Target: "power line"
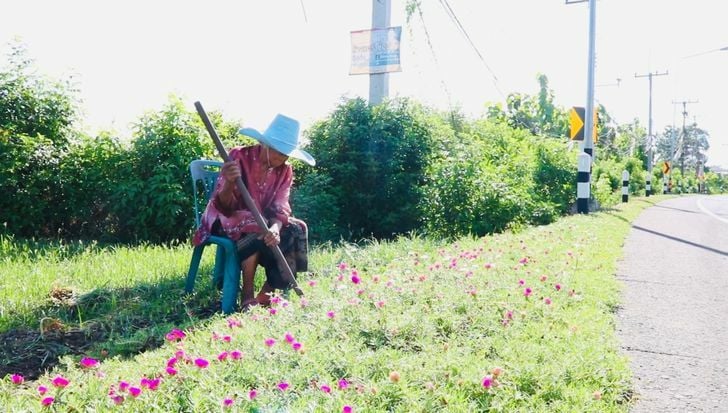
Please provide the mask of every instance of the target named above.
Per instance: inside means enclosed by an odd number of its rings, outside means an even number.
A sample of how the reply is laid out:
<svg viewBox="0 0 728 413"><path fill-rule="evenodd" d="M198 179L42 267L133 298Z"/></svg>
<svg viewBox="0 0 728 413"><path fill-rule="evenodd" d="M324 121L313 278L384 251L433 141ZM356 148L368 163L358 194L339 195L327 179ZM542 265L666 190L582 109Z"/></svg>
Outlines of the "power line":
<svg viewBox="0 0 728 413"><path fill-rule="evenodd" d="M467 31L462 24L452 8L449 4L447 0L438 0L443 7L450 18L455 24L458 29L464 36L488 71L489 71L492 76L494 85L499 94L505 99L507 98L498 85L498 79L494 72L488 64L472 40Z"/></svg>

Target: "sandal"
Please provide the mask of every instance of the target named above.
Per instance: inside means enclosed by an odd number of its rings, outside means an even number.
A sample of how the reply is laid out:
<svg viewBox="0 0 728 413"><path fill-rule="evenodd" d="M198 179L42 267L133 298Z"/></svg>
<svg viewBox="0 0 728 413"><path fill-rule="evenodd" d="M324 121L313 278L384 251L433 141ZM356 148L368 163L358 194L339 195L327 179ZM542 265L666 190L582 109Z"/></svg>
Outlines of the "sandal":
<svg viewBox="0 0 728 413"><path fill-rule="evenodd" d="M244 300L241 306L241 310L242 312L246 312L250 310L251 308L256 306L260 304L256 298L251 298L249 299Z"/></svg>

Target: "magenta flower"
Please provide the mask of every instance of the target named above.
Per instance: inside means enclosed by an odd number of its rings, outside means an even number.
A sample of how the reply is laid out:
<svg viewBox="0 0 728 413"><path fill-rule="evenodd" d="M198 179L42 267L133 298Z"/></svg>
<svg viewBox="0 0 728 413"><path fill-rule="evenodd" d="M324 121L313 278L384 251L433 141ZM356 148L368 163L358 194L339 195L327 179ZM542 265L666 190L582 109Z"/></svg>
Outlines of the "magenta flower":
<svg viewBox="0 0 728 413"><path fill-rule="evenodd" d="M129 387L129 392L132 396L136 398L137 397L141 394L141 389L137 387L132 387Z"/></svg>
<svg viewBox="0 0 728 413"><path fill-rule="evenodd" d="M289 332L286 332L285 335L285 341L289 343L293 343L295 340L294 336Z"/></svg>
<svg viewBox="0 0 728 413"><path fill-rule="evenodd" d="M233 318L228 318L227 320L228 326L229 328L242 327L242 323L238 320Z"/></svg>
<svg viewBox="0 0 728 413"><path fill-rule="evenodd" d="M217 357L218 361L224 361L228 358L229 354L230 353L226 351L222 351Z"/></svg>
<svg viewBox="0 0 728 413"><path fill-rule="evenodd" d="M335 318L335 312L333 311L328 311L327 313L327 317L331 319Z"/></svg>
<svg viewBox="0 0 728 413"><path fill-rule="evenodd" d="M311 287L313 287L318 283L314 280L310 280L309 282L308 280L308 285Z"/></svg>
<svg viewBox="0 0 728 413"><path fill-rule="evenodd" d="M357 275L355 274L351 276L351 282L355 284L359 284L361 281L360 277Z"/></svg>
<svg viewBox="0 0 728 413"><path fill-rule="evenodd" d="M54 402L55 401L54 397L46 397L41 400L41 404L44 406L51 406Z"/></svg>
<svg viewBox="0 0 728 413"><path fill-rule="evenodd" d="M267 347L271 347L276 344L276 340L272 338L267 338L264 343Z"/></svg>
<svg viewBox="0 0 728 413"><path fill-rule="evenodd" d="M65 388L70 383L69 380L62 376L58 375L53 379L51 383L56 387L61 388Z"/></svg>
<svg viewBox="0 0 728 413"><path fill-rule="evenodd" d="M288 389L289 385L288 383L284 381L285 382L281 382L276 386L282 391L286 391Z"/></svg>
<svg viewBox="0 0 728 413"><path fill-rule="evenodd" d="M524 296L529 297L532 293L532 289L530 287L526 287L528 288L525 288L524 293L523 291Z"/></svg>
<svg viewBox="0 0 728 413"><path fill-rule="evenodd" d="M80 363L81 367L86 368L92 368L97 367L99 363L98 360L89 357L85 357L80 360Z"/></svg>
<svg viewBox="0 0 728 413"><path fill-rule="evenodd" d="M319 389L325 393L331 393L331 388L327 385L321 385Z"/></svg>
<svg viewBox="0 0 728 413"><path fill-rule="evenodd" d="M529 262L527 257L524 257L519 260L520 265L521 264L524 265Z"/></svg>
<svg viewBox="0 0 728 413"><path fill-rule="evenodd" d="M302 348L302 344L299 342L295 342L291 344L294 351L298 351Z"/></svg>
<svg viewBox="0 0 728 413"><path fill-rule="evenodd" d="M119 390L121 391L125 391L129 388L130 384L128 382L124 381L120 381L119 384Z"/></svg>
<svg viewBox="0 0 728 413"><path fill-rule="evenodd" d="M172 330L164 336L169 341L176 341L184 339L186 335L182 330L176 329Z"/></svg>
<svg viewBox="0 0 728 413"><path fill-rule="evenodd" d="M112 397L112 401L113 401L115 405L119 405L123 403L124 401L124 397L120 395L117 395Z"/></svg>
<svg viewBox="0 0 728 413"><path fill-rule="evenodd" d="M222 340L225 342L229 342L231 341L231 337L230 335L226 335L222 337Z"/></svg>
<svg viewBox="0 0 728 413"><path fill-rule="evenodd" d="M487 389L491 388L493 384L493 380L492 376L488 375L486 375L483 380L482 382L482 386Z"/></svg>
<svg viewBox="0 0 728 413"><path fill-rule="evenodd" d="M234 403L233 399L227 398L225 399L224 399L222 403L224 407L229 407Z"/></svg>
<svg viewBox="0 0 728 413"><path fill-rule="evenodd" d="M353 408L351 406L347 405L344 405L342 409L342 413L353 413Z"/></svg>
<svg viewBox="0 0 728 413"><path fill-rule="evenodd" d="M519 279L519 282L518 280L519 285L523 285L525 284L525 280L523 279Z"/></svg>
<svg viewBox="0 0 728 413"><path fill-rule="evenodd" d="M340 270L344 270L348 267L346 263L345 262L341 262L340 264L339 262L338 269Z"/></svg>
<svg viewBox="0 0 728 413"><path fill-rule="evenodd" d="M194 362L197 367L202 368L207 368L209 364L209 362L205 359L201 358L197 358Z"/></svg>
<svg viewBox="0 0 728 413"><path fill-rule="evenodd" d="M230 352L230 355L233 360L237 360L241 358L242 358L243 355L241 351L237 350L232 350L234 351Z"/></svg>
<svg viewBox="0 0 728 413"><path fill-rule="evenodd" d="M11 376L11 380L13 384L18 385L22 384L24 381L24 376L23 376L19 374L12 374Z"/></svg>
<svg viewBox="0 0 728 413"><path fill-rule="evenodd" d="M141 386L144 387L148 388L150 390L156 390L158 387L161 381L159 378L151 379L143 378L141 381Z"/></svg>
<svg viewBox="0 0 728 413"><path fill-rule="evenodd" d="M557 291L561 291L559 290L563 287L559 284L555 284L555 286L554 286Z"/></svg>
<svg viewBox="0 0 728 413"><path fill-rule="evenodd" d="M338 382L338 386L340 390L343 390L349 387L349 382L345 379L340 379Z"/></svg>
<svg viewBox="0 0 728 413"><path fill-rule="evenodd" d="M544 298L544 302L546 305L550 305L552 302L552 301L549 297L545 297L547 298Z"/></svg>
<svg viewBox="0 0 728 413"><path fill-rule="evenodd" d="M168 366L167 368L166 366L166 372L168 375L173 376L177 374L179 372L173 367Z"/></svg>
<svg viewBox="0 0 728 413"><path fill-rule="evenodd" d="M48 388L47 387L43 385L39 385L37 388L37 390L40 395L44 395L48 390Z"/></svg>
<svg viewBox="0 0 728 413"><path fill-rule="evenodd" d="M494 264L489 262L490 263L486 263L484 266L485 269L489 269L494 267Z"/></svg>
<svg viewBox="0 0 728 413"><path fill-rule="evenodd" d="M257 397L257 391L255 389L251 389L253 390L250 390L248 396L251 401Z"/></svg>
<svg viewBox="0 0 728 413"><path fill-rule="evenodd" d="M270 315L275 315L277 313L277 309L275 308L269 308L269 311Z"/></svg>
<svg viewBox="0 0 728 413"><path fill-rule="evenodd" d="M167 363L167 367L174 367L176 364L178 360L176 357L173 357L169 359Z"/></svg>

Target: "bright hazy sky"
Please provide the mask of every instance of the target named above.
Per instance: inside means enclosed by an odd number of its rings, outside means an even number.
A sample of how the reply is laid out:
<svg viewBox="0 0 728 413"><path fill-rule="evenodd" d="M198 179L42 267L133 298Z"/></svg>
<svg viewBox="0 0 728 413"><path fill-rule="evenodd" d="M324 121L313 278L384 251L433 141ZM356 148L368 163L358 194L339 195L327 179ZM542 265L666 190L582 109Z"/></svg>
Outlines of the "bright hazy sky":
<svg viewBox="0 0 728 413"><path fill-rule="evenodd" d="M241 119L248 126L264 129L278 111L301 120L304 127L330 113L342 97L368 96L368 76L350 76L350 31L370 28L372 0L239 0L177 1L0 0L0 64L4 67L9 42L17 36L26 45L40 72L59 79L73 76L82 94L85 126L91 131L111 128L128 137L130 123L136 121L144 111L161 109L170 93L178 94L190 104L199 99L208 110L222 110L228 119ZM445 110L451 104L473 115L481 114L484 102L502 102L510 92L537 93L536 73L547 74L558 104L564 107L585 106L588 27L588 3L566 5L564 0L447 0L492 71L488 70L445 12L440 0L422 0L424 24L417 15L407 24L404 0L392 0L391 26L402 25L402 72L390 74L390 95L408 96ZM601 0L597 2L596 46L597 69L595 97L621 124L638 117L646 128L648 116L648 80L633 75L667 71L670 75L653 78L653 117L655 134L667 125L682 125L682 109L672 101L698 100L687 107L688 117L711 134L708 164L728 166L728 120L725 113L728 94L728 52L714 51L728 45L728 27L725 23L726 0ZM434 54L428 45L423 27L428 30Z"/></svg>

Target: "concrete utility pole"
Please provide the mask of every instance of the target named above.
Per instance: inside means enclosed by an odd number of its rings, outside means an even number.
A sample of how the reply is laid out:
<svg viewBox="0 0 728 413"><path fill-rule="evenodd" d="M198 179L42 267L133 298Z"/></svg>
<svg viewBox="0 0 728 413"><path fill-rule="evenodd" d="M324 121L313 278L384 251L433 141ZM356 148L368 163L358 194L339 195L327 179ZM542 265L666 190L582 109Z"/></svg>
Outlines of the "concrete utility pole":
<svg viewBox="0 0 728 413"><path fill-rule="evenodd" d="M587 93L587 101L585 107L584 137L583 144L580 146L583 152L589 155L588 161L589 163L588 175L585 182L578 180L577 185L577 211L580 213L589 213L588 202L578 201L585 196L589 198L590 192L591 165L595 156L594 151L593 135L594 127L594 81L595 59L595 36L596 14L596 0L581 0L573 1L565 0L566 4L582 3L588 1L589 5L589 28L588 51ZM583 162L586 162L579 157L578 170L578 174L582 174ZM579 185L583 187L579 191Z"/></svg>
<svg viewBox="0 0 728 413"><path fill-rule="evenodd" d="M655 76L659 76L668 75L667 71L661 73L653 72L643 75L637 75L635 72L635 78L647 77L649 80L649 103L648 126L648 133L646 145L647 147L647 166L646 189L646 196L650 197L652 190L651 186L652 170L652 78Z"/></svg>
<svg viewBox="0 0 728 413"><path fill-rule="evenodd" d="M673 101L672 104L681 104L683 108L683 112L682 113L683 117L682 132L681 138L679 142L679 147L676 149L679 151L680 165L681 174L684 178L684 171L686 136L686 118L688 114L686 108L687 104L698 103L696 99L695 101Z"/></svg>
<svg viewBox="0 0 728 413"><path fill-rule="evenodd" d="M381 103L388 96L389 90L389 73L378 73L376 74L370 74L369 101L370 105L376 105ZM372 0L372 29L379 29L389 27L391 22L391 0Z"/></svg>

